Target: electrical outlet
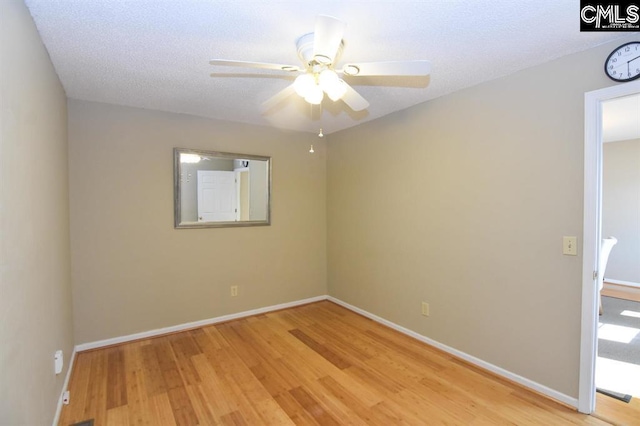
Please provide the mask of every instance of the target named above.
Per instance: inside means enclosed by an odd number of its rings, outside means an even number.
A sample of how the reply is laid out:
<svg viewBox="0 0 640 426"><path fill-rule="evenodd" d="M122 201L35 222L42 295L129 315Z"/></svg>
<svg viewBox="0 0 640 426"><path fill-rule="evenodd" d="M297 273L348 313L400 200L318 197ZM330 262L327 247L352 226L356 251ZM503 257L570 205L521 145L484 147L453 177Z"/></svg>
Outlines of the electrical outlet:
<svg viewBox="0 0 640 426"><path fill-rule="evenodd" d="M54 355L54 373L57 375L61 373L62 372L64 360L63 359L63 351L61 350L57 350Z"/></svg>
<svg viewBox="0 0 640 426"><path fill-rule="evenodd" d="M429 316L429 304L426 302L422 302L422 308L421 306L422 315L427 316Z"/></svg>
<svg viewBox="0 0 640 426"><path fill-rule="evenodd" d="M231 286L230 289L231 296L234 297L238 296L238 286Z"/></svg>

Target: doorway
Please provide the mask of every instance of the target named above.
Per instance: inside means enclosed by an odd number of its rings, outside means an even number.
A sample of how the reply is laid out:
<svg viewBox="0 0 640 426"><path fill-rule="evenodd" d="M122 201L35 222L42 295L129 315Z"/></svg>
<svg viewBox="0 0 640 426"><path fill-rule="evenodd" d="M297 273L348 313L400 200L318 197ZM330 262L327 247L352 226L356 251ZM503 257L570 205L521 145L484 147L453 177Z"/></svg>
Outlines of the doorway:
<svg viewBox="0 0 640 426"><path fill-rule="evenodd" d="M640 93L640 80L591 92L585 93L585 126L584 193L583 251L582 315L580 369L580 377L578 407L579 411L590 414L595 410L596 391L595 378L597 354L598 301L598 285L601 273L598 267L600 256L600 242L602 238L602 184L603 144L603 106L605 102Z"/></svg>
<svg viewBox="0 0 640 426"><path fill-rule="evenodd" d="M603 102L602 211L601 225L603 240L601 248L601 297L603 309L600 314L597 334L598 340L598 349L595 378L597 391L609 397L628 402L635 397L637 403L640 396L640 203L640 93ZM596 413L600 414L600 407L596 406Z"/></svg>

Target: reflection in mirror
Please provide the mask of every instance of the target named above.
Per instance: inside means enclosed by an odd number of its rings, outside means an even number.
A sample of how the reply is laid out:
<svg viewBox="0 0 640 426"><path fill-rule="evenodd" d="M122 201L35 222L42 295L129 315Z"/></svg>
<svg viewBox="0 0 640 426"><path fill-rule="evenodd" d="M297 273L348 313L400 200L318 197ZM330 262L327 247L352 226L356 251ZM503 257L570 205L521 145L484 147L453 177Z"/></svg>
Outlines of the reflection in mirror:
<svg viewBox="0 0 640 426"><path fill-rule="evenodd" d="M174 198L175 228L247 226L270 225L270 186L271 162L270 157L174 148Z"/></svg>

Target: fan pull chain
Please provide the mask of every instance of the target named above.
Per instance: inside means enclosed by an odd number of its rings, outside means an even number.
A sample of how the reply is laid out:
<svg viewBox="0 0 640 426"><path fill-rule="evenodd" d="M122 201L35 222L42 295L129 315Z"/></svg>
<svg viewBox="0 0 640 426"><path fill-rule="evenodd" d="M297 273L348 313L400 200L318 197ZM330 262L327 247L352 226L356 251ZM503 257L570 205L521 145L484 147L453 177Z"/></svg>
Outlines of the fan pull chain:
<svg viewBox="0 0 640 426"><path fill-rule="evenodd" d="M313 119L313 104L310 104L310 114L312 121ZM322 127L320 127L318 137L322 138L324 136L323 134ZM312 154L315 152L314 149L313 144L311 144L310 147L309 153L313 153ZM320 123L322 119L322 111L321 104L319 104L320 116Z"/></svg>
<svg viewBox="0 0 640 426"><path fill-rule="evenodd" d="M323 113L322 108L322 104L319 104L319 115L320 127L318 135L319 138L323 138L324 136L322 128L322 119Z"/></svg>

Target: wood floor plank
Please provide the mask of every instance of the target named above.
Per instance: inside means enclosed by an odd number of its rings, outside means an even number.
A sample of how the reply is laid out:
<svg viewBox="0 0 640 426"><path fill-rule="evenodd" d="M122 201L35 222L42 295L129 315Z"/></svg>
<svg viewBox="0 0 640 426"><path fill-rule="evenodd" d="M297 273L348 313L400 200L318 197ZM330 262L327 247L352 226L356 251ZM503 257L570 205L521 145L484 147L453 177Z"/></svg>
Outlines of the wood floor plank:
<svg viewBox="0 0 640 426"><path fill-rule="evenodd" d="M229 346L228 343L219 332L215 325L211 325L202 328L189 331L203 353L212 352L215 350L224 348Z"/></svg>
<svg viewBox="0 0 640 426"><path fill-rule="evenodd" d="M302 387L298 387L293 389L289 392L311 417L321 425L340 425L339 421L329 413Z"/></svg>
<svg viewBox="0 0 640 426"><path fill-rule="evenodd" d="M295 425L317 425L318 423L310 413L309 414L290 392L286 392L277 395L273 398Z"/></svg>
<svg viewBox="0 0 640 426"><path fill-rule="evenodd" d="M89 376L89 386L87 392L87 401L86 399L82 419L89 419L93 418L97 422L103 423L106 422L106 399L107 377L107 359L108 349L104 351L97 351L92 354L91 365Z"/></svg>
<svg viewBox="0 0 640 426"><path fill-rule="evenodd" d="M124 360L125 378L127 393L127 402L129 418L128 422L130 426L150 426L150 421L146 414L148 409L148 398L144 378L142 352L143 343L122 346Z"/></svg>
<svg viewBox="0 0 640 426"><path fill-rule="evenodd" d="M239 426L249 426L250 424L246 422L240 411L233 411L233 412L226 414L222 417L222 425Z"/></svg>
<svg viewBox="0 0 640 426"><path fill-rule="evenodd" d="M306 328L304 331L307 335L337 353L342 354L344 358L354 358L362 360L371 358L379 354L378 348L361 338L362 333L356 333L349 329L349 328L329 323L325 324L319 323Z"/></svg>
<svg viewBox="0 0 640 426"><path fill-rule="evenodd" d="M174 417L176 425L181 426L197 425L199 422L196 414L188 394L183 386L170 388L168 392L169 401Z"/></svg>
<svg viewBox="0 0 640 426"><path fill-rule="evenodd" d="M211 408L213 414L217 420L221 422L221 417L226 414L238 410L239 406L231 396L233 389L228 385L224 376L219 376L211 365L210 360L204 354L193 358L194 364L202 380L200 386L208 404Z"/></svg>
<svg viewBox="0 0 640 426"><path fill-rule="evenodd" d="M407 419L403 413L391 406L386 402L386 401L382 401L372 406L370 411L375 423L378 423L382 425L402 425L409 424L409 419Z"/></svg>
<svg viewBox="0 0 640 426"><path fill-rule="evenodd" d="M124 355L122 347L116 347L108 352L107 381L107 401L106 405L107 411L127 404L127 391L125 375Z"/></svg>
<svg viewBox="0 0 640 426"><path fill-rule="evenodd" d="M109 409L107 410L106 425L109 426L130 426L129 419L129 409L126 405L122 405L115 408Z"/></svg>
<svg viewBox="0 0 640 426"><path fill-rule="evenodd" d="M172 426L176 426L175 418L169 399L167 392L152 396L149 399L149 408L147 414L152 425ZM97 424L93 426L98 426Z"/></svg>
<svg viewBox="0 0 640 426"><path fill-rule="evenodd" d="M210 368L209 378L214 380L206 382L210 391L209 396L216 395L227 403L228 407L220 417L221 423L242 419L250 424L264 424L258 411L260 402L271 398L268 391L262 387L259 381L251 372L249 368L236 354L230 347L218 350L213 358L207 358L208 364L200 367L206 370ZM236 412L241 414L232 414Z"/></svg>
<svg viewBox="0 0 640 426"><path fill-rule="evenodd" d="M282 376L280 373L282 369L278 370L277 367L267 363L263 363L250 368L252 373L272 397L287 392L293 388Z"/></svg>
<svg viewBox="0 0 640 426"><path fill-rule="evenodd" d="M596 411L593 417L596 417L601 420L609 422L613 424L628 426L640 425L640 398L636 397L632 398L629 403L625 403L619 400L597 393L596 396Z"/></svg>
<svg viewBox="0 0 640 426"><path fill-rule="evenodd" d="M342 369L348 368L351 365L346 360L325 346L317 342L310 337L299 329L295 329L288 332L293 335L301 341L310 348L337 367L337 368Z"/></svg>
<svg viewBox="0 0 640 426"><path fill-rule="evenodd" d="M186 391L192 404L195 413L198 419L198 424L215 425L220 424L214 413L215 411L211 404L206 392L200 385L191 385L186 387Z"/></svg>
<svg viewBox="0 0 640 426"><path fill-rule="evenodd" d="M152 344L141 347L140 351L142 359L143 373L145 384L145 389L148 396L151 396L166 392L167 389L158 359L155 346Z"/></svg>
<svg viewBox="0 0 640 426"><path fill-rule="evenodd" d="M194 385L200 382L200 378L194 368L190 361L191 357L202 353L200 348L191 336L191 333L179 333L171 336L169 340L176 359L179 370L185 384L186 385Z"/></svg>
<svg viewBox="0 0 640 426"><path fill-rule="evenodd" d="M252 342L239 334L239 329L242 324L229 322L229 323L222 324L217 327L219 332L236 352L237 354L248 367L252 367L260 363L260 358L252 349Z"/></svg>
<svg viewBox="0 0 640 426"><path fill-rule="evenodd" d="M159 371L161 372L166 388L167 392L172 389L183 387L184 383L178 368L175 357L168 339L157 339L152 345L154 347L158 363Z"/></svg>
<svg viewBox="0 0 640 426"><path fill-rule="evenodd" d="M427 425L438 424L461 425L580 425L633 424L639 418L638 404L622 404L630 407L598 401L607 420L580 414L569 408L330 302L325 301L177 333L77 354L70 384L71 403L63 407L60 426L95 418L95 425L151 426L242 425Z"/></svg>
<svg viewBox="0 0 640 426"><path fill-rule="evenodd" d="M378 404L384 400L384 396L371 387L357 381L350 375L349 370L340 370L342 371L337 371L329 376L325 376L321 377L316 380L323 385L329 377L334 381L342 388L346 389L366 406L368 407L372 407Z"/></svg>
<svg viewBox="0 0 640 426"><path fill-rule="evenodd" d="M323 388L325 392L341 402L345 406L349 407L361 419L367 424L377 424L378 422L372 414L371 414L369 405L367 406L366 402L360 399L343 386L331 376L322 377L318 382Z"/></svg>

